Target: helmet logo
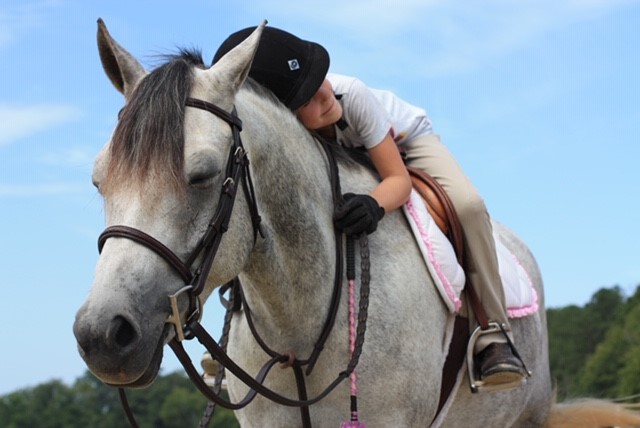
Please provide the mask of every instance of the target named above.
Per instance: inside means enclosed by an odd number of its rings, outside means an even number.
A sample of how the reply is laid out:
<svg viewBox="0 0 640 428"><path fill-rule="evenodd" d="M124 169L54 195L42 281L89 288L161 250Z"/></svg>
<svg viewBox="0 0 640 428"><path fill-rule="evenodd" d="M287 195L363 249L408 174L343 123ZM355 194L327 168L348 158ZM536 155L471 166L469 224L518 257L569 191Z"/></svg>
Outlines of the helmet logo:
<svg viewBox="0 0 640 428"><path fill-rule="evenodd" d="M289 69L292 71L300 69L300 65L297 59L290 59L292 60L288 60Z"/></svg>

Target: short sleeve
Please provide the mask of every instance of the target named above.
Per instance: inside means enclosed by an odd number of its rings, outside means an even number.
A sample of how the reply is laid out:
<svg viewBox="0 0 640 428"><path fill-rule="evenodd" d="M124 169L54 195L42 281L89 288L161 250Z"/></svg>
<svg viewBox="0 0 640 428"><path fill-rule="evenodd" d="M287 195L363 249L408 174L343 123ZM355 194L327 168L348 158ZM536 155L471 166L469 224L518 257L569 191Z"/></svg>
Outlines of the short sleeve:
<svg viewBox="0 0 640 428"><path fill-rule="evenodd" d="M359 146L363 146L370 149L381 143L392 127L392 123L390 118L384 107L375 96L373 92L361 81L355 78L350 78L348 85L341 84L343 91L340 92L344 118L349 126L342 132L343 144L350 147Z"/></svg>

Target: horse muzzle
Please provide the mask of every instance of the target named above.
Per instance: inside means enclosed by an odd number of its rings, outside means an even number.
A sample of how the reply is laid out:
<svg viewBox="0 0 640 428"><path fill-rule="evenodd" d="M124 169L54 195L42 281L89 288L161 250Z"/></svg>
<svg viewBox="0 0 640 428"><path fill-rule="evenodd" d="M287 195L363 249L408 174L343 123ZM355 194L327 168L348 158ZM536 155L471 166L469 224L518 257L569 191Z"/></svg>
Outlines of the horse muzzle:
<svg viewBox="0 0 640 428"><path fill-rule="evenodd" d="M115 386L140 387L150 384L158 374L162 358L165 340L170 330L168 325L161 323L156 334L143 333L139 323L131 316L124 311L102 311L96 315L86 304L77 312L73 328L77 342L79 353L92 373L105 383Z"/></svg>

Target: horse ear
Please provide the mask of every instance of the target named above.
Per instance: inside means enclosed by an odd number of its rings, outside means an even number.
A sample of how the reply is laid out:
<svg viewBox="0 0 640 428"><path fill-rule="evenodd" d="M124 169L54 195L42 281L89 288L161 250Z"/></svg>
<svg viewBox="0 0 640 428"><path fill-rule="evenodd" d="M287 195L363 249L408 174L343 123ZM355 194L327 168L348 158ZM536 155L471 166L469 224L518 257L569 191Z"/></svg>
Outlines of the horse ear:
<svg viewBox="0 0 640 428"><path fill-rule="evenodd" d="M207 70L207 74L210 80L214 81L222 79L235 94L248 75L252 62L257 50L262 32L268 21L264 20L252 33L252 34L222 57L214 66Z"/></svg>
<svg viewBox="0 0 640 428"><path fill-rule="evenodd" d="M105 72L116 89L128 99L137 84L146 74L146 72L140 63L127 51L114 40L109 33L102 19L98 19L98 26L97 41L101 61Z"/></svg>

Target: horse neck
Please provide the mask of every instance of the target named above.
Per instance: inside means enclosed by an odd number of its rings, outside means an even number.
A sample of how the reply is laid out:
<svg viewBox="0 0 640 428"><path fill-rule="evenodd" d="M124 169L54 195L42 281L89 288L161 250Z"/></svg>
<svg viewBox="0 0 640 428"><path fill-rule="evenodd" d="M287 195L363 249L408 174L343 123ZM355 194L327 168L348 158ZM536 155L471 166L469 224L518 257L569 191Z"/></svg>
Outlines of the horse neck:
<svg viewBox="0 0 640 428"><path fill-rule="evenodd" d="M289 112L279 110L253 99L249 107L254 110L253 116L244 112L243 104L239 100L238 108L244 123L243 137L250 157L255 188L266 237L257 245L242 276L247 299L253 311L268 325L265 331L287 331L286 327L296 326L296 330L308 333L317 329L322 317L309 314L325 314L330 297L334 276L335 240L332 222L333 205L326 160L320 146Z"/></svg>

